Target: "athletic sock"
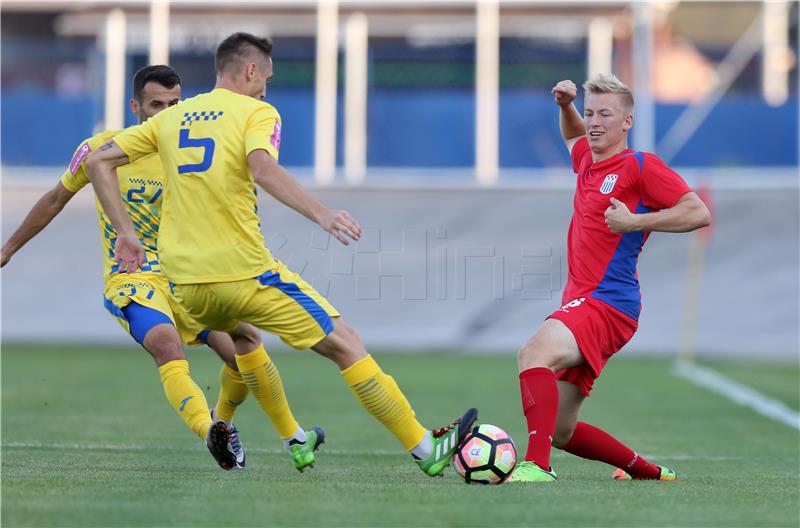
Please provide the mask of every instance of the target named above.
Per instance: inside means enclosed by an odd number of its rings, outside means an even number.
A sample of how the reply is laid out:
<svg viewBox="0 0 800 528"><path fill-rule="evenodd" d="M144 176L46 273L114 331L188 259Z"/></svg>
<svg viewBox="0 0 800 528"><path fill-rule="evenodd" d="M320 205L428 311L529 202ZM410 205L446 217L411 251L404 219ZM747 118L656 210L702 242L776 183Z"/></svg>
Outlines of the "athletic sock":
<svg viewBox="0 0 800 528"><path fill-rule="evenodd" d="M257 349L244 355L237 355L236 360L241 376L248 388L270 419L281 438L286 439L294 435L299 426L292 413L287 401L279 372L261 344Z"/></svg>
<svg viewBox="0 0 800 528"><path fill-rule="evenodd" d="M624 470L635 479L660 479L660 468L641 457L635 452L619 441L604 431L585 422L578 422L575 431L569 441L562 449L574 455L593 460L601 461Z"/></svg>
<svg viewBox="0 0 800 528"><path fill-rule="evenodd" d="M411 449L410 454L416 459L423 460L427 458L431 455L433 451L433 447L432 436L431 432L426 432L425 436L415 447Z"/></svg>
<svg viewBox="0 0 800 528"><path fill-rule="evenodd" d="M238 407L247 397L249 390L240 373L232 368L227 364L223 364L220 373L220 389L217 403L215 407L215 416L220 419L230 423L233 419L235 413Z"/></svg>
<svg viewBox="0 0 800 528"><path fill-rule="evenodd" d="M283 439L284 447L288 450L291 444L296 443L304 443L308 440L304 430L299 426L295 432L291 437Z"/></svg>
<svg viewBox="0 0 800 528"><path fill-rule="evenodd" d="M535 462L541 469L550 470L550 454L558 408L558 392L555 375L549 368L538 367L525 370L519 374L523 412L526 418L528 427L528 448L526 453L525 460Z"/></svg>
<svg viewBox="0 0 800 528"><path fill-rule="evenodd" d="M158 368L164 391L169 402L189 428L203 440L212 423L207 402L203 393L190 376L188 360L174 360L166 363Z"/></svg>
<svg viewBox="0 0 800 528"><path fill-rule="evenodd" d="M414 411L392 377L384 373L372 357L368 355L342 371L341 374L356 398L363 407L386 427L401 443L406 450L410 451L421 443L428 432L416 419Z"/></svg>

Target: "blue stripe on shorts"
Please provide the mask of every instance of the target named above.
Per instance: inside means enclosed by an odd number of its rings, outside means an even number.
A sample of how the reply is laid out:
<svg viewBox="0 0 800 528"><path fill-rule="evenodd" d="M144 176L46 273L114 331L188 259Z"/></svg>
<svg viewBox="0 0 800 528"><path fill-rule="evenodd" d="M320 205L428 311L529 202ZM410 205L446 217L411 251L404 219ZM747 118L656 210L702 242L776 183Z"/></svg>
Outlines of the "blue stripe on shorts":
<svg viewBox="0 0 800 528"><path fill-rule="evenodd" d="M281 281L279 274L268 271L257 278L261 284L266 286L275 287L293 299L311 315L325 332L327 334L333 331L333 323L329 314L315 301L300 289L298 285L294 283Z"/></svg>

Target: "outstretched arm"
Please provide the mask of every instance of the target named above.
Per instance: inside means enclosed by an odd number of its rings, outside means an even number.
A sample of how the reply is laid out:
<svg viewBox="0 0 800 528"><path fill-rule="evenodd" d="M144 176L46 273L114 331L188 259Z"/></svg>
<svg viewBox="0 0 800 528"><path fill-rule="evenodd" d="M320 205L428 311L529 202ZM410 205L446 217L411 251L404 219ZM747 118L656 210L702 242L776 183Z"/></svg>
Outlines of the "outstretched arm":
<svg viewBox="0 0 800 528"><path fill-rule="evenodd" d="M571 80L563 80L556 84L551 91L554 95L555 102L560 108L560 112L559 121L562 138L570 153L575 143L582 137L586 135L585 129L581 115L577 110L573 102L577 95L577 87Z"/></svg>
<svg viewBox="0 0 800 528"><path fill-rule="evenodd" d="M122 200L115 168L128 163L128 157L114 141L110 141L97 149L86 162L87 170L96 194L105 212L111 221L117 233L117 240L114 247L115 258L119 263L120 272L134 272L144 263L144 250L137 236L131 219Z"/></svg>
<svg viewBox="0 0 800 528"><path fill-rule="evenodd" d="M13 255L50 223L61 211L66 204L75 194L64 187L60 180L55 186L41 197L31 209L19 227L2 247L0 251L0 267L5 266Z"/></svg>
<svg viewBox="0 0 800 528"><path fill-rule="evenodd" d="M653 231L683 233L688 232L710 225L711 221L711 215L704 202L693 192L688 192L682 196L673 207L652 213L635 214L630 212L626 205L615 198L611 198L611 204L605 212L606 223L612 232L619 233L638 231Z"/></svg>
<svg viewBox="0 0 800 528"><path fill-rule="evenodd" d="M264 150L256 148L248 156L248 161L256 182L261 187L280 202L300 213L319 225L343 244L348 245L350 239L358 241L361 234L361 229L357 221L346 211L333 211L307 193L303 187Z"/></svg>

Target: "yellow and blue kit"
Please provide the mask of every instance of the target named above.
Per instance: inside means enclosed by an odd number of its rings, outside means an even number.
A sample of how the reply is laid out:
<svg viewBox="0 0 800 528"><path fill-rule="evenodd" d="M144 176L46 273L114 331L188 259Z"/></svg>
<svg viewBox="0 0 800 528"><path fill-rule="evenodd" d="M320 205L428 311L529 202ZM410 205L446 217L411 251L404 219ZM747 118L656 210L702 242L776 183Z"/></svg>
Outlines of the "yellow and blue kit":
<svg viewBox="0 0 800 528"><path fill-rule="evenodd" d="M118 265L114 258L114 247L116 240L116 231L97 198L95 200L100 230L103 259L104 293L104 305L108 310L137 342L142 343L145 335L155 325L165 323L175 325L186 344L198 344L204 342L208 333L203 326L191 318L170 294L167 280L161 272L158 251L159 226L163 193L163 170L158 154L140 158L134 163L117 168L117 173L120 190L138 236L145 250L145 262L140 272L133 274L118 273ZM115 137L120 131L106 131L87 139L76 151L69 166L61 177L61 183L68 190L75 193L91 182L85 167L85 160L97 148Z"/></svg>
<svg viewBox="0 0 800 528"><path fill-rule="evenodd" d="M256 185L248 163L248 154L261 148L277 160L280 146L281 122L278 112L268 103L218 87L212 91L186 100L161 112L140 125L128 128L113 138L132 163L158 153L163 166L164 187L159 238L159 253L161 265L170 282L174 284L173 293L194 319L215 330L230 331L242 320L276 334L293 348L307 348L321 341L334 328L331 318L340 315L330 304L299 276L274 259L265 245L257 210Z"/></svg>

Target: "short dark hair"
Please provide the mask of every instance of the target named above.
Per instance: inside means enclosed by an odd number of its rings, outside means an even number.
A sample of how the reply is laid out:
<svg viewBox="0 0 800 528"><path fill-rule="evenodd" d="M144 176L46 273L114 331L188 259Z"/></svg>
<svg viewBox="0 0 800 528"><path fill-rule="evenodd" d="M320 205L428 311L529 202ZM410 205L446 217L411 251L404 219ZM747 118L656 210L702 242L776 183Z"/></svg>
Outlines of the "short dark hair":
<svg viewBox="0 0 800 528"><path fill-rule="evenodd" d="M254 48L259 51L267 58L271 57L273 44L269 38L260 38L248 33L241 32L237 32L224 39L217 48L215 59L215 67L217 72L221 72L231 64L244 57Z"/></svg>
<svg viewBox="0 0 800 528"><path fill-rule="evenodd" d="M149 82L155 82L168 89L181 84L180 78L177 72L171 67L164 65L149 65L140 69L134 74L133 81L133 95L141 104L143 96L143 92L145 85Z"/></svg>

